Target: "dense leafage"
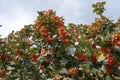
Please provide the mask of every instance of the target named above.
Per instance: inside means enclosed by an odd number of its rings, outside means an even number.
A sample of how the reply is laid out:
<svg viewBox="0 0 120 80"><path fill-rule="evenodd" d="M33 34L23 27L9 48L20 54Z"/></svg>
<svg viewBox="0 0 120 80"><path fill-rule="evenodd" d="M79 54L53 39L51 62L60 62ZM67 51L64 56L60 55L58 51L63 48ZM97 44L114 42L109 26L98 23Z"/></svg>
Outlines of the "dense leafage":
<svg viewBox="0 0 120 80"><path fill-rule="evenodd" d="M101 17L95 18L95 22L94 22L90 25L84 24L76 25L72 23L71 23L66 26L64 24L64 20L63 18L56 15L56 14L57 13L52 10L38 12L38 14L37 19L36 19L34 24L26 25L21 30L16 32L12 31L6 38L0 38L0 78L2 78L6 80L112 80L119 80L120 74L120 34L119 30L120 24L119 20L115 23L111 20L103 15L104 7L105 2L99 2L95 4L93 4L94 10L94 12L100 16Z"/></svg>

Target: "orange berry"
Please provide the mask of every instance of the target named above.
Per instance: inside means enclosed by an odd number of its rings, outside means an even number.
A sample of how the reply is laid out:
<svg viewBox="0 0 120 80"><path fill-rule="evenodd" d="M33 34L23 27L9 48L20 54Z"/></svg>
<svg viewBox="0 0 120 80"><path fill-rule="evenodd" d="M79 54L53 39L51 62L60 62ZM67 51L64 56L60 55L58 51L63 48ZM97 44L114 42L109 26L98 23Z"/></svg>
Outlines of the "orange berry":
<svg viewBox="0 0 120 80"><path fill-rule="evenodd" d="M38 28L39 28L39 27L41 23L40 21L36 21L35 23L35 27Z"/></svg>
<svg viewBox="0 0 120 80"><path fill-rule="evenodd" d="M79 39L77 38L74 40L77 42L79 42Z"/></svg>
<svg viewBox="0 0 120 80"><path fill-rule="evenodd" d="M64 43L68 46L69 46L69 39L65 39Z"/></svg>
<svg viewBox="0 0 120 80"><path fill-rule="evenodd" d="M2 60L5 60L6 58L6 54L2 54L1 57Z"/></svg>
<svg viewBox="0 0 120 80"><path fill-rule="evenodd" d="M87 54L81 53L83 54L77 53L77 55L76 56L79 61L87 61L88 59L86 55Z"/></svg>
<svg viewBox="0 0 120 80"><path fill-rule="evenodd" d="M74 68L70 68L68 71L70 75L76 76L78 74L78 70L75 66Z"/></svg>
<svg viewBox="0 0 120 80"><path fill-rule="evenodd" d="M47 37L47 42L50 43L52 43L54 40L54 38L50 36Z"/></svg>
<svg viewBox="0 0 120 80"><path fill-rule="evenodd" d="M4 71L0 69L0 77L4 77L5 76L5 72Z"/></svg>
<svg viewBox="0 0 120 80"><path fill-rule="evenodd" d="M35 62L37 61L38 56L34 55L32 57L32 61Z"/></svg>

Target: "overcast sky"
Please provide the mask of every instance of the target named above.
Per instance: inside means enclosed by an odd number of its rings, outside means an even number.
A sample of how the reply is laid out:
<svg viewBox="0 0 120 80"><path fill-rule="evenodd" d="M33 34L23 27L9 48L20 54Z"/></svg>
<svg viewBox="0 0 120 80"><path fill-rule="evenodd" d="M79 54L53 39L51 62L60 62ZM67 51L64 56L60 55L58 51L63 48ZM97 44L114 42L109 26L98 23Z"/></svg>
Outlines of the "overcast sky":
<svg viewBox="0 0 120 80"><path fill-rule="evenodd" d="M50 9L54 9L52 10L56 11L57 15L62 16L64 17L65 21L66 24L71 22L77 24L81 24L81 23L85 24L89 24L93 22L96 16L92 11L92 4L97 2L100 1L104 1L102 0L0 0L0 24L4 26L0 27L0 34L4 37L13 30L15 30L15 31L19 30L25 25L34 23L35 20L37 15L37 11L47 10ZM114 17L111 19L117 20L120 15L120 0L107 0L107 2L105 8L106 8L105 15L109 17Z"/></svg>

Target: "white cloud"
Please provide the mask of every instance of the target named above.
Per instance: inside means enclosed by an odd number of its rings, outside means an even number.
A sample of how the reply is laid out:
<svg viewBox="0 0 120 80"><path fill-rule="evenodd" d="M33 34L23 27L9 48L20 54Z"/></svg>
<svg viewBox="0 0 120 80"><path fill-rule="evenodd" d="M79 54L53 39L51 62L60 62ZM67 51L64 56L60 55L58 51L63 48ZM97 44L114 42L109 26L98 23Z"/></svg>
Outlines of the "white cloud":
<svg viewBox="0 0 120 80"><path fill-rule="evenodd" d="M10 18L11 16L16 17L12 19L12 17L11 19L7 19L7 17L2 17L2 19L0 19L0 24L4 25L0 28L0 35L1 33L3 37L7 35L9 33L13 31L11 30L17 31L21 29L23 27L24 27L25 24L29 24L34 22L34 21L31 16L32 15L27 14L21 9L17 10L19 11L15 10L14 13L16 15L10 15ZM6 19L6 20L5 21L5 19Z"/></svg>
<svg viewBox="0 0 120 80"><path fill-rule="evenodd" d="M35 1L29 0L0 0L0 24L4 25L2 26L4 27L0 28L0 34L4 37L13 30L17 31L18 30L25 25L32 23L33 23L36 18L37 14L37 11L41 10L45 10L52 9L56 11L59 16L63 16L65 20L66 24L67 23L71 22L79 24L80 23L89 23L93 22L95 16L96 16L92 11L92 4L98 1L104 1L102 0L33 0ZM120 0L116 0L112 1L113 0L108 0L106 6L105 5L106 9L105 15L110 16L112 15L113 17L113 19L117 19L117 18L120 14L120 10L118 8L120 7L119 2L120 4Z"/></svg>

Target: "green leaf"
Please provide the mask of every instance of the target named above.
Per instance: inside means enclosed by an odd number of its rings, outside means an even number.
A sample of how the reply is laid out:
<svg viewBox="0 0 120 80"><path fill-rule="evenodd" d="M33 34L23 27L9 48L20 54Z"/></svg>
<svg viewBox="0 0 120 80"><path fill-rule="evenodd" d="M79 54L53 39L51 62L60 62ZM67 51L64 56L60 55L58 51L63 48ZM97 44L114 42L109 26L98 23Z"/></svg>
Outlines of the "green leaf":
<svg viewBox="0 0 120 80"><path fill-rule="evenodd" d="M114 79L109 75L107 75L105 79L106 80L116 80Z"/></svg>

